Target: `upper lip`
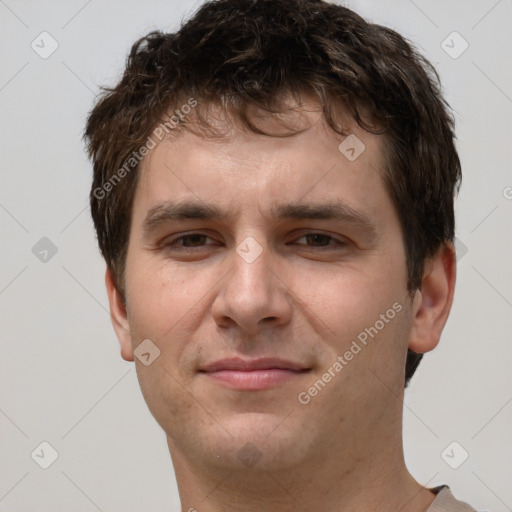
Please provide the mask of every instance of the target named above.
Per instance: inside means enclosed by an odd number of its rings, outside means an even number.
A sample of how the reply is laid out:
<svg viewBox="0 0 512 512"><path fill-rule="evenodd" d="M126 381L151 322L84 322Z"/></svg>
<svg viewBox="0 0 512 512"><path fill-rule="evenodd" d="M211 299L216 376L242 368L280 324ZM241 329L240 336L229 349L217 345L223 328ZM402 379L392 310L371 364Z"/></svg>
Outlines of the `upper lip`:
<svg viewBox="0 0 512 512"><path fill-rule="evenodd" d="M200 371L207 372L212 372L225 370L240 371L269 370L267 369L281 369L295 371L305 370L309 369L300 364L290 361L277 358L262 358L250 360L246 360L236 357L238 358L228 358L219 360L201 367Z"/></svg>

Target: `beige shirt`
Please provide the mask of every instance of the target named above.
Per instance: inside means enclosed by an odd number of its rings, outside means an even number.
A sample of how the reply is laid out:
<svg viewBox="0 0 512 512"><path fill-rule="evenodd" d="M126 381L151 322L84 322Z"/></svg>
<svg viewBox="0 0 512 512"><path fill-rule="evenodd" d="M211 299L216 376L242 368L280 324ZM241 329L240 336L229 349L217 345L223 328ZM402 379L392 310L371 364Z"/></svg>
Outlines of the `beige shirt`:
<svg viewBox="0 0 512 512"><path fill-rule="evenodd" d="M442 486L439 490L435 499L427 510L426 512L477 512L473 508L466 503L456 500L447 486ZM436 488L431 490L435 492Z"/></svg>

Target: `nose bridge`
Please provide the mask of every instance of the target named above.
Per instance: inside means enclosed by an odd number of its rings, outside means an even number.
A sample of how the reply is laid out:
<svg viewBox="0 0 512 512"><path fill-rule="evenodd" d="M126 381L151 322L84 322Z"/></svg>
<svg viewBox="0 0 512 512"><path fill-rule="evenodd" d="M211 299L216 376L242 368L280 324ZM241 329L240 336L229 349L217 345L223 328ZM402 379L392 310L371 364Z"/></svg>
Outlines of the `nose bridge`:
<svg viewBox="0 0 512 512"><path fill-rule="evenodd" d="M290 306L284 285L274 274L272 268L274 259L271 250L266 242L258 241L255 236L249 235L239 242L232 254L232 270L227 276L223 286L213 305L213 313L218 323L234 322L247 331L253 331L272 320L276 323L288 321L290 314Z"/></svg>
<svg viewBox="0 0 512 512"><path fill-rule="evenodd" d="M236 246L235 255L233 255L233 264L234 268L231 277L231 284L233 288L230 291L232 298L238 301L239 307L247 307L255 310L262 308L265 304L269 305L271 301L271 297L274 291L272 280L272 273L269 268L271 264L272 257L267 242L260 243L255 237L250 235L246 237Z"/></svg>

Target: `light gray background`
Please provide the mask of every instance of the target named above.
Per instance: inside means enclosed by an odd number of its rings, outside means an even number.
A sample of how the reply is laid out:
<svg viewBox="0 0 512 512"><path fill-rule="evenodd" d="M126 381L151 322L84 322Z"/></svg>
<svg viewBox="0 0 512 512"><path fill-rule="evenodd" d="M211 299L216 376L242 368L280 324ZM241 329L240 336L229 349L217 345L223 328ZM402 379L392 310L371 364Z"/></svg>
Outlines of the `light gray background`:
<svg viewBox="0 0 512 512"><path fill-rule="evenodd" d="M0 301L1 315L0 403L0 511L158 511L179 509L179 502L164 434L150 415L140 393L133 363L123 362L111 324L103 281L104 267L96 245L87 205L91 174L80 137L99 84L113 84L119 75L132 42L152 29L175 30L181 18L194 11L200 2L167 0L135 1L78 0L60 1L0 0L0 31L2 64L0 69L1 157L0 219L1 229ZM457 234L468 253L461 253L454 307L439 348L425 357L406 394L404 434L407 463L418 481L430 487L448 482L454 493L480 510L512 511L512 448L510 438L512 419L511 353L512 289L510 226L512 187L511 165L512 85L511 0L349 1L348 5L375 22L391 26L419 45L440 71L448 100L456 111L459 146L465 179L457 204ZM60 455L53 465L44 471L30 456L43 440L49 442ZM42 59L30 46L43 30L49 32L60 46L48 59ZM470 455L458 469L451 469L440 454L454 440ZM469 48L455 60L440 45L455 30L469 43ZM33 246L44 236L56 245L58 252L44 264L32 253ZM452 53L462 48L462 39L448 39ZM462 457L457 446L451 459Z"/></svg>

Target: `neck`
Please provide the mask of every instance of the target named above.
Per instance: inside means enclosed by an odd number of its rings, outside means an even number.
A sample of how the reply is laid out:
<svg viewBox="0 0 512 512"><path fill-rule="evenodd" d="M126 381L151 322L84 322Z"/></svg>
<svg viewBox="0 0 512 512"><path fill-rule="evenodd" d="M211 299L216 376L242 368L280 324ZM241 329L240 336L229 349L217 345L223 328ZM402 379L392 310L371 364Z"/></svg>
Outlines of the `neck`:
<svg viewBox="0 0 512 512"><path fill-rule="evenodd" d="M168 442L175 470L183 512L222 512L226 510L250 512L295 512L299 510L318 510L321 503L321 510L350 512L369 510L412 512L425 512L435 497L431 492L417 483L407 470L403 456L401 435L393 439L377 439L372 444L371 439L357 436L352 443L328 443L324 449L291 467L275 468L257 464L250 468L228 467L221 469L207 466L199 461L193 461L168 437Z"/></svg>

